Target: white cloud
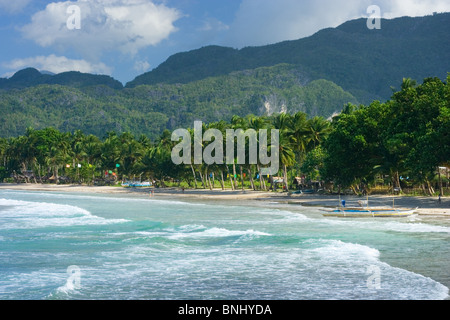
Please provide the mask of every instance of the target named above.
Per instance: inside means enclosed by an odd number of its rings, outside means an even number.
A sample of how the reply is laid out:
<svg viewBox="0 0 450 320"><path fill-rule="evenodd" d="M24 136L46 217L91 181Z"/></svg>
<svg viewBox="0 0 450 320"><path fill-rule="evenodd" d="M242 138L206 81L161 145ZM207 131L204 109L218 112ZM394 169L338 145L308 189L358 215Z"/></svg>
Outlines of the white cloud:
<svg viewBox="0 0 450 320"><path fill-rule="evenodd" d="M420 0L397 0L389 1L385 0L378 6L380 6L383 16L387 18L392 18L404 16L412 16L412 17L429 15L435 12L441 13L444 12L450 12L450 0L430 0L426 1Z"/></svg>
<svg viewBox="0 0 450 320"><path fill-rule="evenodd" d="M4 11L8 13L17 13L24 9L31 1L32 0L13 0L15 1L9 0L0 0L0 11Z"/></svg>
<svg viewBox="0 0 450 320"><path fill-rule="evenodd" d="M32 40L44 47L53 47L61 51L74 50L91 60L99 58L103 53L116 50L126 54L134 55L141 49L158 44L177 30L173 24L181 15L177 10L167 7L163 4L155 4L150 0L76 0L78 1L55 2L48 4L45 9L34 14L30 23L21 29L24 37ZM67 9L71 4L80 7L81 19L81 29L70 30L67 26L67 21L71 15L67 13Z"/></svg>
<svg viewBox="0 0 450 320"><path fill-rule="evenodd" d="M365 11L360 8L367 8L370 4L371 0L347 0L343 1L329 0L304 1L292 0L243 0L239 9L236 15L236 19L231 26L228 41L235 44L239 47L250 45L262 45L287 40L293 40L312 35L319 30L326 27L335 27L346 21L360 16Z"/></svg>
<svg viewBox="0 0 450 320"><path fill-rule="evenodd" d="M136 61L134 65L134 70L135 70L140 73L141 73L145 72L149 70L151 66L149 62L147 61L142 61L138 60L140 61Z"/></svg>
<svg viewBox="0 0 450 320"><path fill-rule="evenodd" d="M198 27L198 31L207 31L205 32L212 31L224 31L229 30L229 26L224 23L221 21L215 18L207 18L203 23L203 24L199 29Z"/></svg>
<svg viewBox="0 0 450 320"><path fill-rule="evenodd" d="M83 73L102 74L111 75L112 71L109 67L102 63L93 64L83 60L79 60L69 59L64 56L48 55L50 56L40 56L21 59L16 59L7 63L3 63L3 67L14 71L7 74L9 76L13 74L17 71L29 67L33 67L41 71L49 71L56 74L68 71L78 71Z"/></svg>
<svg viewBox="0 0 450 320"><path fill-rule="evenodd" d="M322 29L330 27L336 27L349 20L367 16L367 8L371 5L375 4L379 6L383 17L391 18L403 16L421 16L438 12L450 12L450 0L444 0L317 0L313 1L299 0L242 0L241 4L234 21L230 26L229 33L224 44L238 47L269 44L287 40L293 40L309 36Z"/></svg>

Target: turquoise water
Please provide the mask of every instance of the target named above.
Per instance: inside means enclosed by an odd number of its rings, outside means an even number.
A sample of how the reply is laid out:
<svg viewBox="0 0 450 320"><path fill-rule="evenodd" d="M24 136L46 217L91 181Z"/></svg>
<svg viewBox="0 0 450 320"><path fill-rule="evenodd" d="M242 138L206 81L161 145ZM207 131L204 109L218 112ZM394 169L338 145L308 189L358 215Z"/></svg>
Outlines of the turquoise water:
<svg viewBox="0 0 450 320"><path fill-rule="evenodd" d="M217 299L224 300L247 299L253 300L350 299L448 299L450 280L449 264L450 260L450 224L448 219L415 217L398 219L351 219L323 218L318 209L263 202L196 202L164 198L156 198L13 191L3 190L0 194L0 299L152 299L184 300Z"/></svg>

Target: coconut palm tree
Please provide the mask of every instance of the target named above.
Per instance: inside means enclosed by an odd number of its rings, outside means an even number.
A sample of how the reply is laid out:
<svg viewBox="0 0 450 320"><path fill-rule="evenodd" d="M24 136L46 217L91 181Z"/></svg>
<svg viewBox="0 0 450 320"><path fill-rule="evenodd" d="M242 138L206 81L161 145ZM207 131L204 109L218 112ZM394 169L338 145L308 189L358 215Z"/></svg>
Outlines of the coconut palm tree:
<svg viewBox="0 0 450 320"><path fill-rule="evenodd" d="M248 123L247 128L255 130L258 134L258 147L259 145L259 131L264 129L268 129L270 125L267 117L263 116L260 117L252 115L247 116L247 118ZM265 181L263 176L261 173L259 159L258 157L258 162L256 165L256 170L257 170L260 183L260 188L261 190L265 190ZM256 190L256 186L253 181L253 176L252 165L248 166L249 177L252 187L252 188Z"/></svg>
<svg viewBox="0 0 450 320"><path fill-rule="evenodd" d="M52 140L52 144L49 149L47 155L46 159L46 163L53 171L53 175L55 184L59 183L59 168L64 167L70 158L71 150L70 145L71 133L59 133L54 136Z"/></svg>
<svg viewBox="0 0 450 320"><path fill-rule="evenodd" d="M295 154L293 150L293 146L295 145L295 140L292 136L289 131L280 131L279 149L280 161L283 168L283 176L286 191L289 191L287 171L288 171L288 167L295 165Z"/></svg>
<svg viewBox="0 0 450 320"><path fill-rule="evenodd" d="M100 158L102 170L111 170L116 167L116 165L120 160L120 142L119 138L115 132L108 132L105 140L100 146Z"/></svg>
<svg viewBox="0 0 450 320"><path fill-rule="evenodd" d="M279 150L280 162L283 168L283 178L285 186L286 191L289 191L287 171L288 171L288 167L295 165L295 155L294 150L296 142L297 142L292 129L293 118L291 115L282 113L276 116L273 120L273 126L277 129L279 129L280 136L279 139Z"/></svg>
<svg viewBox="0 0 450 320"><path fill-rule="evenodd" d="M301 162L302 162L307 151L307 149L311 139L310 136L310 129L306 114L302 112L298 112L293 116L291 120L290 125L288 132L291 135L293 144L292 148L296 156L296 163L300 166Z"/></svg>
<svg viewBox="0 0 450 320"><path fill-rule="evenodd" d="M323 143L326 138L332 130L331 123L322 117L314 117L308 121L308 128L309 134L308 134L310 141L312 144L311 149L313 149L319 145Z"/></svg>
<svg viewBox="0 0 450 320"><path fill-rule="evenodd" d="M246 119L236 115L232 117L231 122L231 128L235 130L241 129L245 131L247 128L247 124L245 120ZM234 189L237 189L238 187L237 179L236 164L235 164L237 160L236 158L233 162L233 169L234 185ZM243 190L243 185L242 174L241 175L241 186ZM237 147L235 144L235 151L234 153L236 157L236 149ZM242 172L242 168L240 164L240 171Z"/></svg>

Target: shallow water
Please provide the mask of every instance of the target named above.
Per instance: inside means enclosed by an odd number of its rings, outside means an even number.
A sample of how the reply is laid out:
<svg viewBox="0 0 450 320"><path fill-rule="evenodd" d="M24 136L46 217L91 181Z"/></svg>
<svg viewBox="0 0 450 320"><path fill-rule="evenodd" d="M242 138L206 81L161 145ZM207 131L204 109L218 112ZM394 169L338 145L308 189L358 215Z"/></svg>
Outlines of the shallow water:
<svg viewBox="0 0 450 320"><path fill-rule="evenodd" d="M447 219L414 217L397 219L349 219L323 218L317 209L257 202L234 202L216 201L197 203L189 200L101 195L66 194L1 190L0 195L0 299L219 299L223 300L246 299L254 300L347 299L448 299L450 280L449 264L450 260L450 224Z"/></svg>

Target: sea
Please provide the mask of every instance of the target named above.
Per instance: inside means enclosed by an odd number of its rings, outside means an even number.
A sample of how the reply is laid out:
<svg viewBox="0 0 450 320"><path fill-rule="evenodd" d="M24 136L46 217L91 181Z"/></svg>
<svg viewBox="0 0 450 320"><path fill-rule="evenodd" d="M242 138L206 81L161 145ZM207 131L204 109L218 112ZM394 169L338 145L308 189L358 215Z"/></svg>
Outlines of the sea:
<svg viewBox="0 0 450 320"><path fill-rule="evenodd" d="M0 300L448 300L450 283L450 218L441 217L415 216L407 218L324 218L318 208L264 201L199 200L143 195L61 193L0 190Z"/></svg>

